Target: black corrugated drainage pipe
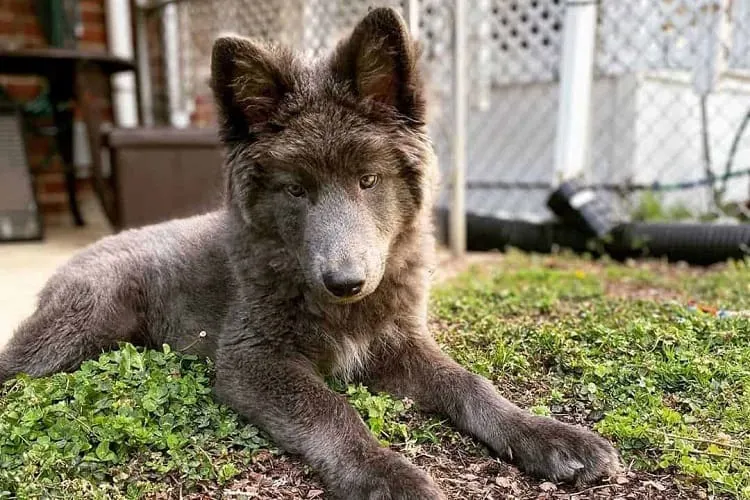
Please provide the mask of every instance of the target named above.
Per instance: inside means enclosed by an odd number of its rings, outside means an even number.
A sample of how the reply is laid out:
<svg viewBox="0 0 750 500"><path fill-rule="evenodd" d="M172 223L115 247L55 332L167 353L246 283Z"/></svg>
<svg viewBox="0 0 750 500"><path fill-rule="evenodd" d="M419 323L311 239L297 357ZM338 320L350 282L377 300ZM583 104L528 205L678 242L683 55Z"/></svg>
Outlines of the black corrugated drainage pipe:
<svg viewBox="0 0 750 500"><path fill-rule="evenodd" d="M565 224L555 222L538 224L527 222L501 219L473 214L467 214L467 248L472 251L502 250L511 247L534 252L547 253L556 248L566 248L578 252L587 252L599 256L606 254L616 259L647 257L666 258L671 261L682 261L697 265L708 265L733 259L742 259L750 254L750 224L666 223L621 223L602 239L591 236L590 232ZM448 211L440 209L437 213L437 221L443 232L447 227Z"/></svg>

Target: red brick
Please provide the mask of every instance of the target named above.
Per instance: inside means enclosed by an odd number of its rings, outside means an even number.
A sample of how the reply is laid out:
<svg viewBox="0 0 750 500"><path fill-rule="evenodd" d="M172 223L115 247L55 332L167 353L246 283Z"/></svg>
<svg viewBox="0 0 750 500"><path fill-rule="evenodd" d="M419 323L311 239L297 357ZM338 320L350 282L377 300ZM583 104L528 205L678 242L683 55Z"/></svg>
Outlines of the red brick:
<svg viewBox="0 0 750 500"><path fill-rule="evenodd" d="M39 20L34 12L24 13L20 13L18 12L13 14L13 19L18 25L32 23L39 24Z"/></svg>
<svg viewBox="0 0 750 500"><path fill-rule="evenodd" d="M106 44L96 41L90 41L85 39L78 42L78 47L82 50L97 52L106 52L107 48Z"/></svg>
<svg viewBox="0 0 750 500"><path fill-rule="evenodd" d="M0 35L4 35L13 33L15 29L15 25L12 19L2 16L2 13L0 13Z"/></svg>
<svg viewBox="0 0 750 500"><path fill-rule="evenodd" d="M104 10L81 10L81 18L84 25L85 26L93 25L98 26L105 26L106 20Z"/></svg>
<svg viewBox="0 0 750 500"><path fill-rule="evenodd" d="M66 193L66 188L64 180L58 180L56 181L52 181L41 184L40 189L43 194L53 194Z"/></svg>
<svg viewBox="0 0 750 500"><path fill-rule="evenodd" d="M61 214L68 210L68 204L64 201L48 201L39 199L40 210L45 217L50 215Z"/></svg>
<svg viewBox="0 0 750 500"><path fill-rule="evenodd" d="M59 192L50 192L46 191L46 186L51 183L45 183L37 182L37 197L41 204L65 203L67 199L66 193L64 189Z"/></svg>
<svg viewBox="0 0 750 500"><path fill-rule="evenodd" d="M50 127L54 125L54 118L51 116L41 116L39 117L34 117L33 120L35 125L39 127Z"/></svg>
<svg viewBox="0 0 750 500"><path fill-rule="evenodd" d="M35 151L28 151L27 155L30 169L35 174L59 173L62 169L58 168L58 161L56 156L52 158L48 162L47 157L48 157L47 152Z"/></svg>
<svg viewBox="0 0 750 500"><path fill-rule="evenodd" d="M43 186L60 182L63 182L64 178L61 172L49 172L45 170L35 173L35 178L37 185L40 189L44 187Z"/></svg>
<svg viewBox="0 0 750 500"><path fill-rule="evenodd" d="M36 155L42 155L46 154L50 149L52 140L51 138L33 134L30 134L26 139L26 148L30 157L32 153Z"/></svg>
<svg viewBox="0 0 750 500"><path fill-rule="evenodd" d="M76 181L77 192L85 194L84 195L88 192L93 192L93 185L91 179L87 178L83 179L78 178Z"/></svg>
<svg viewBox="0 0 750 500"><path fill-rule="evenodd" d="M103 0L80 0L79 3L81 12L102 13L104 12L104 4Z"/></svg>
<svg viewBox="0 0 750 500"><path fill-rule="evenodd" d="M83 35L81 40L92 42L96 42L106 44L106 34L105 30L103 26L89 25L84 26Z"/></svg>
<svg viewBox="0 0 750 500"><path fill-rule="evenodd" d="M23 24L23 35L26 37L39 40L43 40L44 36L39 25L39 23L35 22L27 22Z"/></svg>
<svg viewBox="0 0 750 500"><path fill-rule="evenodd" d="M21 101L26 101L34 99L39 95L41 88L39 84L9 84L4 87L7 93L15 99Z"/></svg>
<svg viewBox="0 0 750 500"><path fill-rule="evenodd" d="M31 171L35 173L42 172L41 163L45 160L46 155L40 151L38 151L27 149L27 160L29 164Z"/></svg>
<svg viewBox="0 0 750 500"><path fill-rule="evenodd" d="M34 2L30 0L17 0L17 11L22 12L33 14L35 13L35 9L33 4Z"/></svg>
<svg viewBox="0 0 750 500"><path fill-rule="evenodd" d="M0 74L0 84L5 85L22 85L39 84L40 81L39 77L34 76L30 75L4 75Z"/></svg>
<svg viewBox="0 0 750 500"><path fill-rule="evenodd" d="M40 153L29 153L29 163L32 171L37 175L59 175L63 170L59 155L55 155L47 161L47 155Z"/></svg>
<svg viewBox="0 0 750 500"><path fill-rule="evenodd" d="M0 4L0 8L1 8L5 11L10 12L14 14L34 14L33 2L28 0L16 0L15 2L6 0Z"/></svg>
<svg viewBox="0 0 750 500"><path fill-rule="evenodd" d="M100 110L102 120L105 121L113 122L114 120L114 112L112 106L108 106Z"/></svg>

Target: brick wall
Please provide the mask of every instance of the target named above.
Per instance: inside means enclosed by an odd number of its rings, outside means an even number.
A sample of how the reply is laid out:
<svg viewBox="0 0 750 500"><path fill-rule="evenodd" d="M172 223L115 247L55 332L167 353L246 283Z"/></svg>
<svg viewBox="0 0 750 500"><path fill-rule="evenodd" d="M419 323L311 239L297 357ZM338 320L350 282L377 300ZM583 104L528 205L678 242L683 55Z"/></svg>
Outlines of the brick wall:
<svg viewBox="0 0 750 500"><path fill-rule="evenodd" d="M36 182L38 199L43 213L48 221L58 219L60 214L67 213L67 199L65 195L61 165L58 156L53 157L47 165L44 161L53 146L49 138L29 136L27 140L27 153ZM32 0L0 0L0 45L7 48L46 47L46 41L35 13ZM106 22L104 0L78 0L84 29L78 44L79 49L86 50L107 52ZM35 77L2 75L0 67L0 84L15 100L26 101L37 97L43 89L44 82ZM105 78L100 82L96 82L97 92L106 102L103 110L105 119L111 120L111 106L109 85ZM87 180L81 179L79 189L80 199L91 195Z"/></svg>

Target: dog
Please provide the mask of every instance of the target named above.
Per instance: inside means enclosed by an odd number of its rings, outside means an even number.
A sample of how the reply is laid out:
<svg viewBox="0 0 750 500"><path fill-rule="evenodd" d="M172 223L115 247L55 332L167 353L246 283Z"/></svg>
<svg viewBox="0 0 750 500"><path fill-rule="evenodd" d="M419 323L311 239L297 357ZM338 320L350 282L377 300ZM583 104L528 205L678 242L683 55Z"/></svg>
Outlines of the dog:
<svg viewBox="0 0 750 500"><path fill-rule="evenodd" d="M328 57L310 62L284 46L227 35L217 38L212 49L211 84L219 116L219 134L226 151L225 201L216 212L127 231L105 238L73 257L52 276L40 294L37 310L21 324L0 356L0 382L22 372L34 377L74 369L84 361L125 341L146 347L166 344L215 360L215 395L270 435L279 446L311 463L335 498L436 499L445 497L431 477L397 453L381 446L352 407L324 383L324 376L335 376L415 401L419 408L446 416L461 430L484 442L493 452L533 475L555 481L590 482L616 474L622 465L610 442L590 431L528 413L504 399L489 381L468 371L441 352L428 330L427 311L429 284L435 249L431 216L438 175L434 153L426 131L425 89L419 70L419 51L398 11L386 8L372 9Z"/></svg>

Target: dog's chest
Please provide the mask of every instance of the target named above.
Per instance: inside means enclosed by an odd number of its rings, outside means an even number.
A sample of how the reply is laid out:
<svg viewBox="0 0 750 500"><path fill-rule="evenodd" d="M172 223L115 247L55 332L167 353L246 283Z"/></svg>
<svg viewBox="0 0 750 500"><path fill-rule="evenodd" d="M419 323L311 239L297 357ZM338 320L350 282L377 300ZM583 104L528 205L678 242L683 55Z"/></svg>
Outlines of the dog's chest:
<svg viewBox="0 0 750 500"><path fill-rule="evenodd" d="M323 361L323 371L340 379L352 381L364 376L382 354L383 346L390 343L395 327L393 321L389 321L385 318L376 318L365 315L353 315L346 318L339 318L334 322L326 322L321 325L321 336L327 346Z"/></svg>
<svg viewBox="0 0 750 500"><path fill-rule="evenodd" d="M371 362L372 352L371 339L366 336L359 337L343 336L335 344L330 371L332 375L345 380L353 380L358 376L363 374Z"/></svg>
<svg viewBox="0 0 750 500"><path fill-rule="evenodd" d="M385 300L382 294L374 295L349 306L336 306L322 307L305 318L300 325L299 331L307 330L313 335L305 342L307 354L325 375L331 375L344 380L353 381L366 377L368 372L374 369L384 355L397 351L405 332L400 320L401 315L413 316L401 303L391 300Z"/></svg>

